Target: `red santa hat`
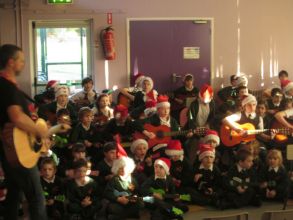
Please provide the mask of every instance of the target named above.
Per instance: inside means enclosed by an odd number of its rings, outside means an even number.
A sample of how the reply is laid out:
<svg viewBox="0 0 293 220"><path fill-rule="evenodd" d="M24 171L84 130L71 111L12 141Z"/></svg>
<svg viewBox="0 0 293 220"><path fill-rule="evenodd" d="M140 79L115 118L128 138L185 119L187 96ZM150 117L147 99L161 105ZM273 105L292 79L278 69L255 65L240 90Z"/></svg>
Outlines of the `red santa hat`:
<svg viewBox="0 0 293 220"><path fill-rule="evenodd" d="M156 106L157 108L164 107L170 107L169 97L165 95L159 95L157 99L157 103Z"/></svg>
<svg viewBox="0 0 293 220"><path fill-rule="evenodd" d="M160 157L162 158L158 158L157 161L156 159L154 165L159 165L163 167L167 175L169 175L169 171L171 166L171 163L169 159L168 158Z"/></svg>
<svg viewBox="0 0 293 220"><path fill-rule="evenodd" d="M211 86L207 84L205 84L201 87L200 91L199 96L204 103L209 103L213 98L213 90Z"/></svg>
<svg viewBox="0 0 293 220"><path fill-rule="evenodd" d="M53 88L53 89L58 85L58 81L56 80L52 80L48 81L48 82L46 86L46 90L51 89L49 88Z"/></svg>
<svg viewBox="0 0 293 220"><path fill-rule="evenodd" d="M208 142L206 141L213 140L217 143L217 147L220 143L220 139L217 131L213 130L208 130L206 133L206 134L203 139L203 142L206 143Z"/></svg>
<svg viewBox="0 0 293 220"><path fill-rule="evenodd" d="M208 156L215 157L215 151L213 147L209 144L199 144L199 151L198 153L200 162L204 157Z"/></svg>
<svg viewBox="0 0 293 220"><path fill-rule="evenodd" d="M128 110L126 106L120 104L116 106L114 110L114 116L117 120L118 119L122 117L127 117L128 115Z"/></svg>
<svg viewBox="0 0 293 220"><path fill-rule="evenodd" d="M171 156L176 156L174 155L182 156L184 155L184 151L183 151L181 142L178 140L170 140L166 149L165 150L166 155Z"/></svg>
<svg viewBox="0 0 293 220"><path fill-rule="evenodd" d="M149 81L151 87L150 90L152 90L154 85L153 80L149 77L143 77L140 81L140 86L142 87L143 86L143 82L145 81Z"/></svg>
<svg viewBox="0 0 293 220"><path fill-rule="evenodd" d="M141 80L145 77L143 73L139 73L135 75L134 78L135 85L140 85L141 84Z"/></svg>
<svg viewBox="0 0 293 220"><path fill-rule="evenodd" d="M63 95L69 96L69 90L67 86L57 86L55 89L55 97L57 98L58 96Z"/></svg>
<svg viewBox="0 0 293 220"><path fill-rule="evenodd" d="M132 173L135 168L135 164L133 160L133 159L130 158L126 156L123 156L114 160L111 170L111 172L115 175L117 175L120 168L124 167L125 173L128 174Z"/></svg>
<svg viewBox="0 0 293 220"><path fill-rule="evenodd" d="M130 148L130 149L133 154L137 146L141 145L141 144L145 146L146 146L147 150L148 148L148 142L146 140L142 139L138 139L134 141L133 141Z"/></svg>
<svg viewBox="0 0 293 220"><path fill-rule="evenodd" d="M243 106L244 106L249 103L253 102L257 103L257 101L255 97L256 96L250 95L252 94L248 94L244 96L241 103L242 105Z"/></svg>
<svg viewBox="0 0 293 220"><path fill-rule="evenodd" d="M157 102L154 100L151 99L145 102L147 103L145 103L146 109L144 111L144 113L146 116L147 117L153 113L157 112L156 111L156 106Z"/></svg>
<svg viewBox="0 0 293 220"><path fill-rule="evenodd" d="M282 80L281 83L281 87L284 93L285 93L291 90L292 88L293 90L293 82L292 82L289 80Z"/></svg>

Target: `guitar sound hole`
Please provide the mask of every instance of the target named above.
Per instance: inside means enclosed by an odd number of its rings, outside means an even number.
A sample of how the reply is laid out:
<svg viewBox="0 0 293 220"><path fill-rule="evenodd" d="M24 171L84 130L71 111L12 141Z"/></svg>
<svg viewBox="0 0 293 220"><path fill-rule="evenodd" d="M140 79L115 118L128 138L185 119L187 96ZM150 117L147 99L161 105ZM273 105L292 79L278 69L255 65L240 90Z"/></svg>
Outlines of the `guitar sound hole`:
<svg viewBox="0 0 293 220"><path fill-rule="evenodd" d="M156 137L159 138L163 138L164 137L164 133L162 131L158 131L156 134Z"/></svg>
<svg viewBox="0 0 293 220"><path fill-rule="evenodd" d="M38 152L41 148L42 147L42 143L40 141L39 143L35 142L34 145L33 150L36 152Z"/></svg>

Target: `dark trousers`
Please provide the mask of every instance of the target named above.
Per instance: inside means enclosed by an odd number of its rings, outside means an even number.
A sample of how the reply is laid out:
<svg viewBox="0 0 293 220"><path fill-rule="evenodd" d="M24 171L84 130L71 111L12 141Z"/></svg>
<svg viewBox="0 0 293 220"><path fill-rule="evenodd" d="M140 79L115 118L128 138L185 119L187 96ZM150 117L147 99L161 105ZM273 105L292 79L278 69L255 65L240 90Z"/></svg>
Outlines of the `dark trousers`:
<svg viewBox="0 0 293 220"><path fill-rule="evenodd" d="M110 203L108 206L107 212L108 214L108 219L113 220L119 220L129 218L139 218L139 213L140 207L139 203L131 203L131 202L126 205L124 205L117 203Z"/></svg>
<svg viewBox="0 0 293 220"><path fill-rule="evenodd" d="M18 220L18 211L20 198L23 192L25 196L28 203L30 218L32 220L46 220L47 218L46 210L45 205L45 201L40 181L40 177L38 169L35 165L32 169L28 169L21 167L15 168L11 166L4 157L4 153L1 145L0 150L1 160L3 168L5 175L5 180L7 184L7 194L5 202L5 208L4 219L9 220Z"/></svg>

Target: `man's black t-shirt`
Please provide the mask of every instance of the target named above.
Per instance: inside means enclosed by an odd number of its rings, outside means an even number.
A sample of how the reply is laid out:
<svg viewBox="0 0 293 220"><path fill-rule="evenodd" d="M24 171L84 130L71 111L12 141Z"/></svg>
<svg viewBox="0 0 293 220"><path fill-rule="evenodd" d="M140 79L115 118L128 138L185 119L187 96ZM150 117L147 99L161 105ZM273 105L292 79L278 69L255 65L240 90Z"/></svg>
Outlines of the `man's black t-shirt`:
<svg viewBox="0 0 293 220"><path fill-rule="evenodd" d="M2 77L0 77L0 129L4 128L5 123L10 122L10 120L7 111L8 107L15 105L21 106L21 107L25 114L29 115L28 104L28 102L24 95L16 86L16 85L6 79Z"/></svg>

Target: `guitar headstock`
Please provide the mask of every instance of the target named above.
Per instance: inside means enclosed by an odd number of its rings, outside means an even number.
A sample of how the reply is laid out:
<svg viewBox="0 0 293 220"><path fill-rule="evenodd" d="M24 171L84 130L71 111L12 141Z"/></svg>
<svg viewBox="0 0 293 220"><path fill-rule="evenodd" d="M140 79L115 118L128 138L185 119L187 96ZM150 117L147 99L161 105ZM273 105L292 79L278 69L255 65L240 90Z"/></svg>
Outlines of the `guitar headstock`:
<svg viewBox="0 0 293 220"><path fill-rule="evenodd" d="M199 127L195 129L194 129L193 133L199 136L205 136L208 129L209 128L203 127Z"/></svg>

